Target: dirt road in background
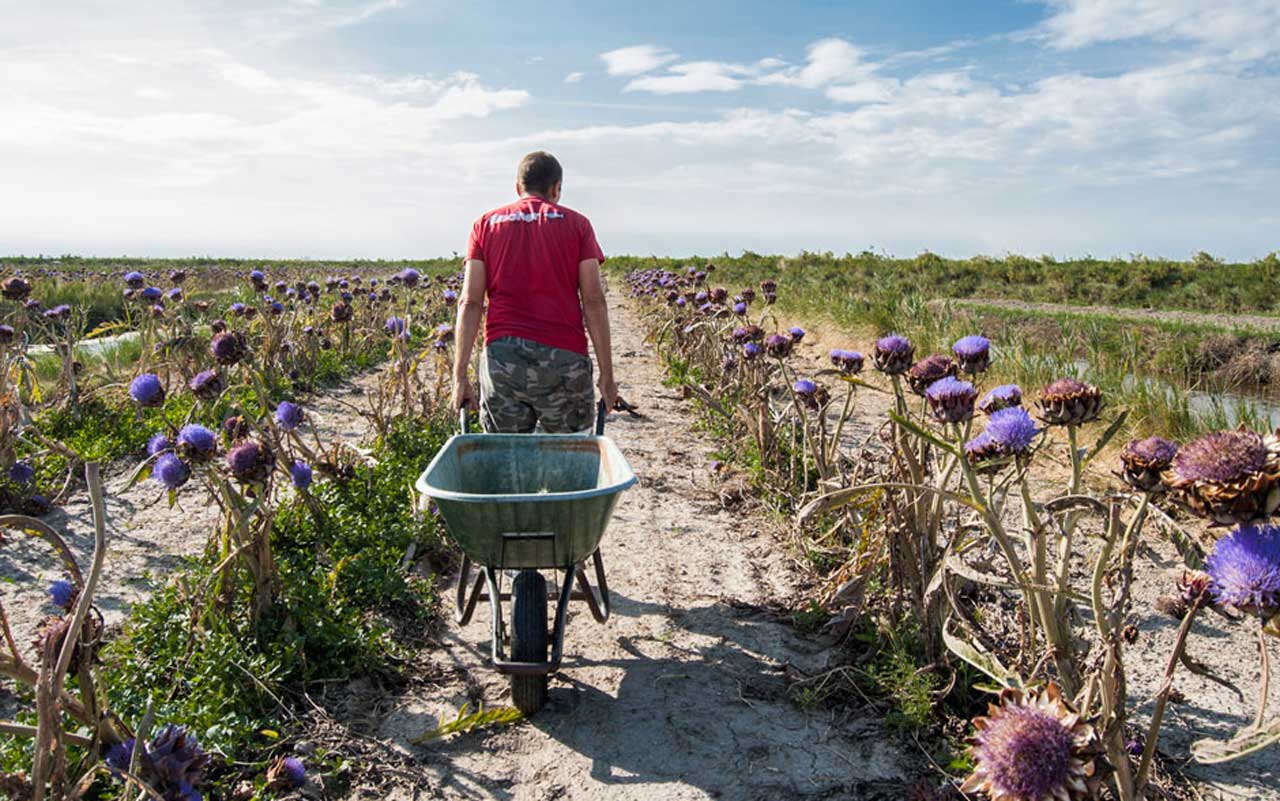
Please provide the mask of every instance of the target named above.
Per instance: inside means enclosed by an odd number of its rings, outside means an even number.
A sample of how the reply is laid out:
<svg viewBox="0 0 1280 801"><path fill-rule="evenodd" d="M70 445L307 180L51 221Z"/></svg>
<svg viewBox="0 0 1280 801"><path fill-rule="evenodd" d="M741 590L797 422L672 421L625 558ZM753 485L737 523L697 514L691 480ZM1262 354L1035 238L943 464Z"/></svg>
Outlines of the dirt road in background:
<svg viewBox="0 0 1280 801"><path fill-rule="evenodd" d="M1043 313L1059 313L1096 316L1100 315L1149 323L1175 323L1210 326L1231 329L1248 329L1280 333L1280 317L1263 315L1204 313L1176 310L1163 310L1143 309L1108 306L1082 306L1066 304L1038 303L1004 299L938 299L931 302L938 304L950 304L957 307L980 309L985 307Z"/></svg>

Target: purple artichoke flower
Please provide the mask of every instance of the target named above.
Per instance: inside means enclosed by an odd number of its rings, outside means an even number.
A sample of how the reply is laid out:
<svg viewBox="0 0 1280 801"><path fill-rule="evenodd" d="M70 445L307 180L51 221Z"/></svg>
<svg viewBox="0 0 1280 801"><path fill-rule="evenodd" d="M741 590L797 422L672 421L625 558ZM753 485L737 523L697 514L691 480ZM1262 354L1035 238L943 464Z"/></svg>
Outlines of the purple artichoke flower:
<svg viewBox="0 0 1280 801"><path fill-rule="evenodd" d="M1022 399L1022 392L1019 386L1014 384L1008 384L995 387L986 393L978 405L978 409L985 414L990 415L1002 409L1021 405Z"/></svg>
<svg viewBox="0 0 1280 801"><path fill-rule="evenodd" d="M183 457L192 462L199 463L207 462L213 458L216 453L217 439L213 431L200 424L187 424L180 430L177 441L177 450Z"/></svg>
<svg viewBox="0 0 1280 801"><path fill-rule="evenodd" d="M245 345L243 337L238 332L224 331L215 335L210 342L210 353L218 364L225 366L230 366L239 362L245 356Z"/></svg>
<svg viewBox="0 0 1280 801"><path fill-rule="evenodd" d="M1120 457L1123 467L1122 476L1130 486L1142 492L1154 492L1164 488L1163 473L1168 470L1178 451L1177 445L1165 439L1155 436L1142 440L1134 440L1128 443L1122 451Z"/></svg>
<svg viewBox="0 0 1280 801"><path fill-rule="evenodd" d="M914 347L907 338L896 334L892 334L876 341L873 358L876 369L887 375L900 375L906 372L911 366L915 351Z"/></svg>
<svg viewBox="0 0 1280 801"><path fill-rule="evenodd" d="M197 398L206 401L216 400L225 389L225 383L220 373L214 369L208 369L196 374L189 383L190 388Z"/></svg>
<svg viewBox="0 0 1280 801"><path fill-rule="evenodd" d="M793 341L790 337L778 334L773 334L766 337L764 341L764 348L770 357L781 359L790 355L793 347Z"/></svg>
<svg viewBox="0 0 1280 801"><path fill-rule="evenodd" d="M975 733L970 740L975 769L961 787L964 792L981 792L994 801L1075 801L1092 795L1098 782L1092 759L1097 739L1094 731L1062 697L1057 685L1051 683L1044 691L1003 690L999 705L990 705L987 715L974 720Z"/></svg>
<svg viewBox="0 0 1280 801"><path fill-rule="evenodd" d="M1164 475L1165 482L1173 492L1172 498L1199 515L1222 525L1242 523L1271 514L1280 500L1273 498L1274 488L1280 485L1280 442L1274 434L1264 437L1248 430L1226 430L1207 434L1183 446L1172 460L1172 465Z"/></svg>
<svg viewBox="0 0 1280 801"><path fill-rule="evenodd" d="M833 365L846 375L854 375L860 373L864 366L865 359L862 353L857 351L841 349L831 350L830 359Z"/></svg>
<svg viewBox="0 0 1280 801"><path fill-rule="evenodd" d="M906 374L911 391L915 394L923 397L928 387L944 377L957 375L958 367L955 361L948 357L940 354L933 354L919 361L910 367Z"/></svg>
<svg viewBox="0 0 1280 801"><path fill-rule="evenodd" d="M962 371L971 375L975 375L984 371L990 366L990 341L985 337L978 335L968 335L955 342L952 349Z"/></svg>
<svg viewBox="0 0 1280 801"><path fill-rule="evenodd" d="M146 449L148 456L153 456L173 449L173 445L169 439L165 434L156 434L150 438L147 444Z"/></svg>
<svg viewBox="0 0 1280 801"><path fill-rule="evenodd" d="M393 336L399 336L406 332L406 325L405 320L399 317L394 316L387 319L384 325L384 332Z"/></svg>
<svg viewBox="0 0 1280 801"><path fill-rule="evenodd" d="M420 272L412 268L405 268L399 275L402 284L409 288L413 288L417 286L421 278Z"/></svg>
<svg viewBox="0 0 1280 801"><path fill-rule="evenodd" d="M266 275L260 270L254 269L249 274L249 280L256 286L266 287Z"/></svg>
<svg viewBox="0 0 1280 801"><path fill-rule="evenodd" d="M224 434L228 440L232 442L249 437L250 429L248 422L243 416L237 415L225 418L222 426Z"/></svg>
<svg viewBox="0 0 1280 801"><path fill-rule="evenodd" d="M977 395L974 385L951 376L947 376L929 385L925 394L931 413L937 421L944 423L958 423L971 419Z"/></svg>
<svg viewBox="0 0 1280 801"><path fill-rule="evenodd" d="M1205 562L1205 569L1212 581L1212 591L1217 601L1268 619L1280 611L1280 526L1252 524L1240 526L1216 542L1213 552Z"/></svg>
<svg viewBox="0 0 1280 801"><path fill-rule="evenodd" d="M289 401L282 401L277 407L275 414L275 419L279 427L285 431L292 431L298 427L302 422L304 417L304 413L301 407Z"/></svg>
<svg viewBox="0 0 1280 801"><path fill-rule="evenodd" d="M442 297L446 304L452 305L456 303L458 299L458 293L451 289L447 289L442 293Z"/></svg>
<svg viewBox="0 0 1280 801"><path fill-rule="evenodd" d="M236 479L244 483L262 483L268 479L275 464L274 454L266 444L255 440L244 440L227 452L226 461L229 470Z"/></svg>
<svg viewBox="0 0 1280 801"><path fill-rule="evenodd" d="M17 461L8 468L8 476L10 480L19 485L28 485L33 481L35 474L35 470L30 464L25 461Z"/></svg>
<svg viewBox="0 0 1280 801"><path fill-rule="evenodd" d="M169 300L175 302L181 301L183 297L183 290L179 287L173 287L164 296Z"/></svg>
<svg viewBox="0 0 1280 801"><path fill-rule="evenodd" d="M16 335L16 331L12 326L5 324L0 324L0 345L6 345L12 342Z"/></svg>
<svg viewBox="0 0 1280 801"><path fill-rule="evenodd" d="M48 589L49 596L53 604L65 610L70 610L77 596L77 591L75 585L64 579L60 579L53 582Z"/></svg>
<svg viewBox="0 0 1280 801"><path fill-rule="evenodd" d="M792 387L793 391L797 394L806 397L814 395L818 389L817 385L814 381L807 379L800 379L795 381Z"/></svg>
<svg viewBox="0 0 1280 801"><path fill-rule="evenodd" d="M145 276L140 271L131 271L124 274L123 279L126 285L133 289L141 289L145 283Z"/></svg>
<svg viewBox="0 0 1280 801"><path fill-rule="evenodd" d="M146 408L153 408L163 406L165 399L165 391L158 376L152 373L143 373L135 378L130 384L128 391L131 398L140 406Z"/></svg>
<svg viewBox="0 0 1280 801"><path fill-rule="evenodd" d="M677 307L682 308L687 305L686 299L683 296L676 299L675 304Z"/></svg>
<svg viewBox="0 0 1280 801"><path fill-rule="evenodd" d="M245 304L240 302L234 302L228 307L228 311L235 316L243 316L247 308Z"/></svg>
<svg viewBox="0 0 1280 801"><path fill-rule="evenodd" d="M173 270L169 276L170 282L175 285L181 285L186 279L187 275L185 271L181 270Z"/></svg>
<svg viewBox="0 0 1280 801"><path fill-rule="evenodd" d="M173 452L164 452L156 460L152 468L152 477L167 489L175 490L187 483L191 476L191 468Z"/></svg>
<svg viewBox="0 0 1280 801"><path fill-rule="evenodd" d="M175 801L200 801L202 797L196 788L202 783L204 770L211 758L199 747L195 737L189 734L184 728L170 724L160 731L145 748L141 758L146 772L155 777L156 789Z"/></svg>
<svg viewBox="0 0 1280 801"><path fill-rule="evenodd" d="M267 777L268 787L273 787L281 789L296 789L302 787L306 782L306 771L303 761L296 757L279 757L268 769Z"/></svg>
<svg viewBox="0 0 1280 801"><path fill-rule="evenodd" d="M311 485L313 478L313 470L311 466L300 460L296 460L290 467L289 471L293 485L298 489L303 490L307 489Z"/></svg>
<svg viewBox="0 0 1280 801"><path fill-rule="evenodd" d="M1026 410L1021 407L1010 407L992 414L987 424L985 431L1006 455L1021 455L1028 451L1040 431Z"/></svg>
<svg viewBox="0 0 1280 801"><path fill-rule="evenodd" d="M788 333L793 341L793 344L798 344L803 340L806 334L805 330L798 326L793 326L788 329Z"/></svg>
<svg viewBox="0 0 1280 801"><path fill-rule="evenodd" d="M763 348L758 344L754 342L747 342L742 347L743 356L747 360L753 360L759 357L763 352Z"/></svg>
<svg viewBox="0 0 1280 801"><path fill-rule="evenodd" d="M330 317L333 322L338 323L346 323L352 321L354 314L354 308L345 302L340 302L333 305L330 311Z"/></svg>
<svg viewBox="0 0 1280 801"><path fill-rule="evenodd" d="M1104 405L1104 400L1101 392L1098 388L1073 378L1061 378L1043 389L1037 402L1040 419L1048 425L1080 425L1097 419Z"/></svg>
<svg viewBox="0 0 1280 801"><path fill-rule="evenodd" d="M990 474L998 472L1007 462L1000 461L1004 455L1000 446L987 431L983 431L965 443L964 448L965 456L977 473Z"/></svg>
<svg viewBox="0 0 1280 801"><path fill-rule="evenodd" d="M735 315L744 316L748 313L748 305L742 301L734 303L732 309Z"/></svg>
<svg viewBox="0 0 1280 801"><path fill-rule="evenodd" d="M145 301L153 303L160 300L163 296L163 292L159 287L149 286L141 290L139 296Z"/></svg>

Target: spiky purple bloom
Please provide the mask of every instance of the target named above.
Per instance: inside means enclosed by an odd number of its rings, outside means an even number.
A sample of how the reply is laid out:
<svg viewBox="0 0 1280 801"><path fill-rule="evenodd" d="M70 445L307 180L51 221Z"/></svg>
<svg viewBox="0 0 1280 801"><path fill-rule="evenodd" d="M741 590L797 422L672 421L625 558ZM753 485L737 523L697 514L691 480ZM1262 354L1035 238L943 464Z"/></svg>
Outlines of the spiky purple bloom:
<svg viewBox="0 0 1280 801"><path fill-rule="evenodd" d="M162 406L165 400L165 390L158 376L152 373L144 373L134 378L130 385L128 391L131 398L140 406L146 408L152 408Z"/></svg>
<svg viewBox="0 0 1280 801"><path fill-rule="evenodd" d="M54 605L69 611L76 597L76 588L71 582L64 579L60 579L53 582L48 589L49 596Z"/></svg>
<svg viewBox="0 0 1280 801"><path fill-rule="evenodd" d="M941 354L933 354L922 359L910 367L906 374L907 380L912 392L923 397L928 387L937 381L947 376L955 376L958 371L958 365L951 358Z"/></svg>
<svg viewBox="0 0 1280 801"><path fill-rule="evenodd" d="M790 355L793 345L793 340L786 336L778 334L773 334L766 337L764 341L764 347L769 356L776 358L784 358Z"/></svg>
<svg viewBox="0 0 1280 801"><path fill-rule="evenodd" d="M108 749L105 759L108 766L116 770L128 770L132 762L136 742L136 738L131 737L123 742L115 744Z"/></svg>
<svg viewBox="0 0 1280 801"><path fill-rule="evenodd" d="M305 490L311 485L313 478L313 470L311 466L300 460L296 460L290 467L289 470L292 482L296 488Z"/></svg>
<svg viewBox="0 0 1280 801"><path fill-rule="evenodd" d="M285 757L282 762L283 773L294 788L302 787L306 781L306 772L304 764L302 760L296 757Z"/></svg>
<svg viewBox="0 0 1280 801"><path fill-rule="evenodd" d="M184 426L179 433L177 443L178 450L181 455L194 462L202 463L211 460L216 453L217 441L215 433L203 425L193 423Z"/></svg>
<svg viewBox="0 0 1280 801"><path fill-rule="evenodd" d="M183 296L183 290L178 287L173 287L167 292L165 296L168 300L176 302L182 300Z"/></svg>
<svg viewBox="0 0 1280 801"><path fill-rule="evenodd" d="M277 407L275 414L275 419L279 427L285 431L292 431L298 427L302 422L304 417L304 413L301 407L289 401L282 401Z"/></svg>
<svg viewBox="0 0 1280 801"><path fill-rule="evenodd" d="M742 301L738 301L733 306L733 313L739 316L745 316L748 311L748 305Z"/></svg>
<svg viewBox="0 0 1280 801"><path fill-rule="evenodd" d="M1249 524L1240 526L1216 542L1213 552L1205 562L1205 570L1211 578L1214 597L1220 602L1268 618L1280 610L1280 526L1272 525Z"/></svg>
<svg viewBox="0 0 1280 801"><path fill-rule="evenodd" d="M131 288L138 289L142 288L145 283L145 277L140 271L131 271L124 274L123 279L127 286Z"/></svg>
<svg viewBox="0 0 1280 801"><path fill-rule="evenodd" d="M1143 492L1153 492L1164 488L1163 474L1171 465L1179 450L1177 444L1156 436L1145 439L1130 441L1119 454L1123 467L1122 476L1131 487Z"/></svg>
<svg viewBox="0 0 1280 801"><path fill-rule="evenodd" d="M245 483L261 483L269 477L275 463L275 457L268 445L255 440L246 440L233 447L227 454L226 461L228 468L234 477Z"/></svg>
<svg viewBox="0 0 1280 801"><path fill-rule="evenodd" d="M1028 450L1040 432L1030 415L1021 407L1011 407L995 412L989 419L985 431L1005 454L1022 454Z"/></svg>
<svg viewBox="0 0 1280 801"><path fill-rule="evenodd" d="M245 349L243 340L238 332L224 331L215 335L210 342L210 352L219 365L228 366L236 364L243 358Z"/></svg>
<svg viewBox="0 0 1280 801"><path fill-rule="evenodd" d="M830 352L830 357L831 363L843 373L850 375L860 373L864 365L864 358L863 354L857 351L841 349L835 349Z"/></svg>
<svg viewBox="0 0 1280 801"><path fill-rule="evenodd" d="M157 458L152 468L152 477L167 489L174 490L184 485L191 477L191 468L173 452L165 452Z"/></svg>
<svg viewBox="0 0 1280 801"><path fill-rule="evenodd" d="M811 380L807 379L799 379L793 383L792 389L796 394L804 396L813 396L817 391L817 384Z"/></svg>
<svg viewBox="0 0 1280 801"><path fill-rule="evenodd" d="M159 287L149 286L139 292L141 298L145 301L154 303L162 298L163 292Z"/></svg>
<svg viewBox="0 0 1280 801"><path fill-rule="evenodd" d="M995 387L986 393L978 405L978 409L985 414L990 415L999 410L1021 405L1023 395L1020 387L1015 384L1007 384Z"/></svg>
<svg viewBox="0 0 1280 801"><path fill-rule="evenodd" d="M8 468L8 475L9 479L17 484L24 485L30 484L34 478L35 474L34 468L28 463L24 461L17 461Z"/></svg>
<svg viewBox="0 0 1280 801"><path fill-rule="evenodd" d="M1225 430L1206 434L1182 447L1173 461L1173 470L1176 477L1182 481L1226 483L1238 480L1263 470L1267 462L1267 450L1263 437L1251 431Z"/></svg>
<svg viewBox="0 0 1280 801"><path fill-rule="evenodd" d="M250 281L256 285L265 285L266 281L266 275L260 270L254 269L249 274Z"/></svg>
<svg viewBox="0 0 1280 801"><path fill-rule="evenodd" d="M158 790L176 801L200 801L201 795L196 788L202 783L204 770L211 758L199 746L195 737L181 727L169 724L160 731L147 746L141 756L145 767L155 778Z"/></svg>
<svg viewBox="0 0 1280 801"><path fill-rule="evenodd" d="M892 334L881 338L875 343L873 358L877 370L888 375L900 375L906 372L911 365L914 354L914 347L907 338L896 334Z"/></svg>
<svg viewBox="0 0 1280 801"><path fill-rule="evenodd" d="M746 342L742 347L743 355L746 360L753 360L759 357L763 353L763 348L758 344L754 342Z"/></svg>
<svg viewBox="0 0 1280 801"><path fill-rule="evenodd" d="M1055 788L1066 788L1071 776L1074 739L1071 730L1055 716L1032 706L1007 707L1000 716L992 716L986 727L977 734L974 750L975 760L981 764L992 788L1006 798L1040 801L1053 798Z"/></svg>
<svg viewBox="0 0 1280 801"><path fill-rule="evenodd" d="M10 344L14 340L16 333L15 329L11 326L6 324L0 324L0 345Z"/></svg>
<svg viewBox="0 0 1280 801"><path fill-rule="evenodd" d="M198 399L208 401L214 400L225 390L225 383L217 370L209 369L198 373L189 381L189 386Z"/></svg>
<svg viewBox="0 0 1280 801"><path fill-rule="evenodd" d="M146 448L148 456L154 456L160 453L173 449L173 445L169 439L165 434L156 434L149 439Z"/></svg>
<svg viewBox="0 0 1280 801"><path fill-rule="evenodd" d="M788 329L789 334L794 343L798 343L803 340L806 334L805 330L798 326L793 326Z"/></svg>
<svg viewBox="0 0 1280 801"><path fill-rule="evenodd" d="M384 325L384 332L393 336L398 336L404 333L406 329L406 325L405 320L399 317L394 316L387 319Z"/></svg>
<svg viewBox="0 0 1280 801"><path fill-rule="evenodd" d="M442 297L445 302L450 305L454 304L458 299L458 293L451 289L447 289L442 293Z"/></svg>
<svg viewBox="0 0 1280 801"><path fill-rule="evenodd" d="M953 345L952 349L962 371L973 375L984 371L990 366L990 341L985 337L978 335L970 335L957 340Z"/></svg>
<svg viewBox="0 0 1280 801"><path fill-rule="evenodd" d="M958 379L952 376L947 376L929 385L925 394L931 413L938 422L955 423L966 421L972 417L977 394L973 384Z"/></svg>

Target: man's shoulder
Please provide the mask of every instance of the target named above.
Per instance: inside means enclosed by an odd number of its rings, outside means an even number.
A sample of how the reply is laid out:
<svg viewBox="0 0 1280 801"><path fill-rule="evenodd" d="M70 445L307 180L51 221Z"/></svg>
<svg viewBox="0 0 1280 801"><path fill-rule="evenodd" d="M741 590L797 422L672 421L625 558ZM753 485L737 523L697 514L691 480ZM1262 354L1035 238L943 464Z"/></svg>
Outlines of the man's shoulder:
<svg viewBox="0 0 1280 801"><path fill-rule="evenodd" d="M584 214L566 206L558 204L550 204L556 213L563 214L566 219L575 222L589 225L590 221Z"/></svg>

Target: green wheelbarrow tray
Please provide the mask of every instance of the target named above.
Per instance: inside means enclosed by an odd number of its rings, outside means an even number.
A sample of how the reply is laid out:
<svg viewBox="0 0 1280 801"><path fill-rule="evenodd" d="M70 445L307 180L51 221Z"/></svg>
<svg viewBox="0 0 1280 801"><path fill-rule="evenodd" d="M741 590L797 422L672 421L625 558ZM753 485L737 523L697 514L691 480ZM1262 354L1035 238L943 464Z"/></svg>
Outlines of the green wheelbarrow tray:
<svg viewBox="0 0 1280 801"><path fill-rule="evenodd" d="M596 620L603 623L609 616L609 597L599 545L622 492L638 481L615 442L603 436L604 402L597 407L596 435L494 434L466 434L466 412L461 413L461 433L450 438L415 483L416 489L436 504L450 534L465 554L457 588L457 618L460 625L468 623L479 599L489 600L493 615L492 665L504 674L544 676L556 670L561 662L566 611L569 600L585 600ZM505 633L501 605L515 594L501 589L503 570L535 571L554 570L565 572L557 600L550 661L507 660L503 644ZM587 558L593 559L596 587L588 579L584 565ZM472 585L471 563L481 568ZM519 627L521 616L513 609L513 619Z"/></svg>

